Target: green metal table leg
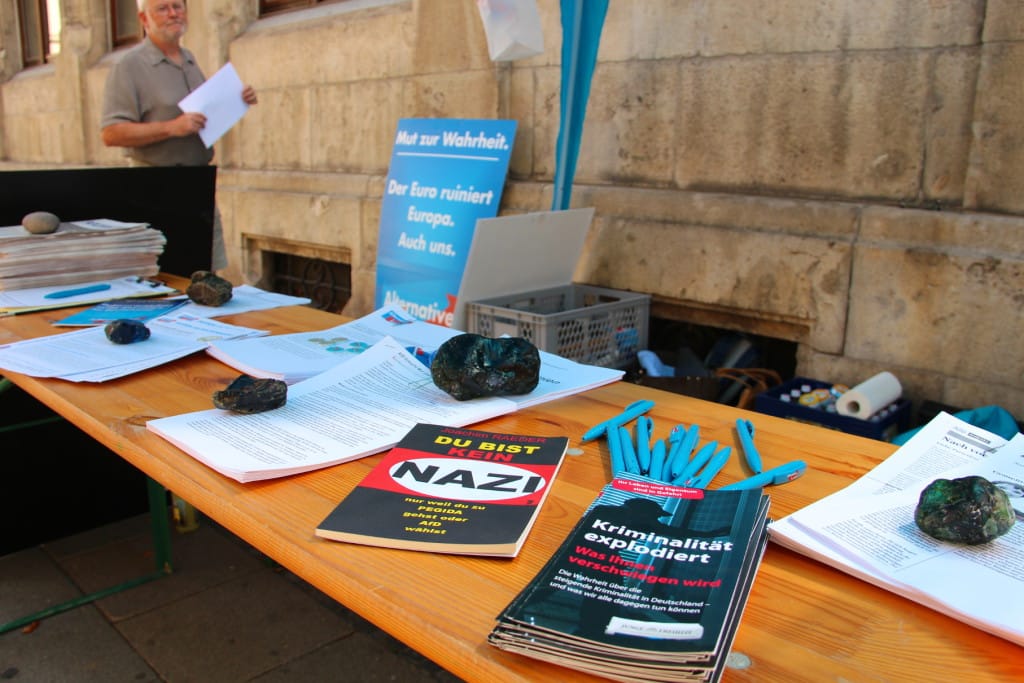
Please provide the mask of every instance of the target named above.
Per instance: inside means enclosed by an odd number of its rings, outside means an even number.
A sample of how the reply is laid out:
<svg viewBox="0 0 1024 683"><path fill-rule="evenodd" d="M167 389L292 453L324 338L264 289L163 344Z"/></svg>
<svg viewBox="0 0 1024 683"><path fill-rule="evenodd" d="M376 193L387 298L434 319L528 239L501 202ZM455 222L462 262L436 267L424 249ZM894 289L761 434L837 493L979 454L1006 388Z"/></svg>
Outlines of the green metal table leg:
<svg viewBox="0 0 1024 683"><path fill-rule="evenodd" d="M0 426L0 434L18 430L52 423L62 421L64 418L58 415L35 419L13 424ZM12 389L14 385L10 380L4 377L0 377L0 395Z"/></svg>
<svg viewBox="0 0 1024 683"><path fill-rule="evenodd" d="M168 574L172 573L170 523L167 512L167 490L160 484L151 478L147 476L147 484L152 534L157 572Z"/></svg>
<svg viewBox="0 0 1024 683"><path fill-rule="evenodd" d="M147 476L148 497L150 512L152 537L154 548L156 567L155 572L129 580L120 584L70 600L7 623L0 625L0 634L29 625L40 620L95 601L122 591L168 575L172 572L170 523L167 512L167 491L162 485Z"/></svg>

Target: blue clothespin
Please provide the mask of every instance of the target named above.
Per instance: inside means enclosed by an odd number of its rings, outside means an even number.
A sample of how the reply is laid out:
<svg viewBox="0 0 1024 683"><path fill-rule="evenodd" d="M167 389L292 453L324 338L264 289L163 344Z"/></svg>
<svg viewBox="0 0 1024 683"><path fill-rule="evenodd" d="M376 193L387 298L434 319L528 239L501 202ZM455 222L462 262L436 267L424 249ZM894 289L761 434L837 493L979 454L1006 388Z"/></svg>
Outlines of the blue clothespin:
<svg viewBox="0 0 1024 683"><path fill-rule="evenodd" d="M704 489L722 469L731 455L732 450L731 446L725 446L716 452L714 455L702 469L699 474L692 479L687 485L691 487Z"/></svg>
<svg viewBox="0 0 1024 683"><path fill-rule="evenodd" d="M795 460L785 464L765 471L743 480L738 481L719 488L718 490L738 490L755 488L770 485L778 485L786 483L800 477L806 470L806 463L801 460Z"/></svg>
<svg viewBox="0 0 1024 683"><path fill-rule="evenodd" d="M654 405L654 401L643 399L631 403L622 413L596 425L587 430L581 438L581 442L585 442L597 438L610 432L612 428L617 428L629 422L650 410Z"/></svg>
<svg viewBox="0 0 1024 683"><path fill-rule="evenodd" d="M736 426L742 451L745 457L747 463L753 473L758 474L762 472L762 463L761 458L753 442L754 426L750 420L741 418L736 420Z"/></svg>

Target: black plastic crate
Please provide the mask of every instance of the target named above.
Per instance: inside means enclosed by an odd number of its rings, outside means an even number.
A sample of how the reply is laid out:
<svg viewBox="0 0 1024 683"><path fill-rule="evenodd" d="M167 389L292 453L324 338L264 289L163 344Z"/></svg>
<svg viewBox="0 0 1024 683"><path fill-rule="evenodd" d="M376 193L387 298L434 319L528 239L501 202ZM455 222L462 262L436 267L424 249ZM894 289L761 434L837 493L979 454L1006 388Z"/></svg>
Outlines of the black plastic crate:
<svg viewBox="0 0 1024 683"><path fill-rule="evenodd" d="M803 377L796 377L755 396L754 410L762 413L806 422L877 440L890 441L897 435L910 428L911 416L911 402L905 398L898 399L867 419L841 415L834 411L835 400L812 406L801 404L799 396L819 390L830 390L834 384Z"/></svg>

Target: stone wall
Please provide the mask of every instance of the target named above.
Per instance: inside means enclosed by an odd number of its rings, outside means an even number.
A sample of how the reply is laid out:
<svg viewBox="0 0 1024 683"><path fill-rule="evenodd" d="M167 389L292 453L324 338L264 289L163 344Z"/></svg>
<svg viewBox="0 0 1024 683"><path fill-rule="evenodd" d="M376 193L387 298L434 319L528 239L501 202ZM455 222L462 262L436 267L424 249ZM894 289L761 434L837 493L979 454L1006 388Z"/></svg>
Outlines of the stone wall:
<svg viewBox="0 0 1024 683"><path fill-rule="evenodd" d="M966 407L996 403L1024 419L1024 157L1023 20L1019 0L638 0L609 3L573 193L573 206L596 206L596 219L575 277L579 282L652 293L656 315L795 341L801 375L853 384L885 368L900 376L909 396ZM501 213L546 210L550 204L559 106L560 19L557 0L539 0L546 40L545 54L509 64L490 63L475 1L467 0L349 0L256 21L256 0L191 0L188 42L209 74L227 60L260 91L260 103L217 145L218 201L224 216L235 281L259 282L263 274L256 250L266 242L343 256L352 265L354 296L345 312L361 315L372 308L380 199L396 123L402 117L511 118L520 122ZM64 0L67 48L49 66L18 72L9 20L0 38L0 168L122 163L118 151L101 147L97 131L104 76L117 55L108 53L102 32L103 0ZM0 0L0 19L14 17L15 0Z"/></svg>

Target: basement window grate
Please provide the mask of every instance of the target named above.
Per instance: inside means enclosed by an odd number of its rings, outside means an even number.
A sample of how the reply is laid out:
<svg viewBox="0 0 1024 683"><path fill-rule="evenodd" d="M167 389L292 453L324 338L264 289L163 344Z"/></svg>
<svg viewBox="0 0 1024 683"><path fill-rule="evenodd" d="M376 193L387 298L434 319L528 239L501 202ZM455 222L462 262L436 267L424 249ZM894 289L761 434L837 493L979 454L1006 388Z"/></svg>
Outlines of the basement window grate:
<svg viewBox="0 0 1024 683"><path fill-rule="evenodd" d="M278 293L311 298L313 308L339 314L352 296L351 265L273 251L272 256L272 266L271 289Z"/></svg>

